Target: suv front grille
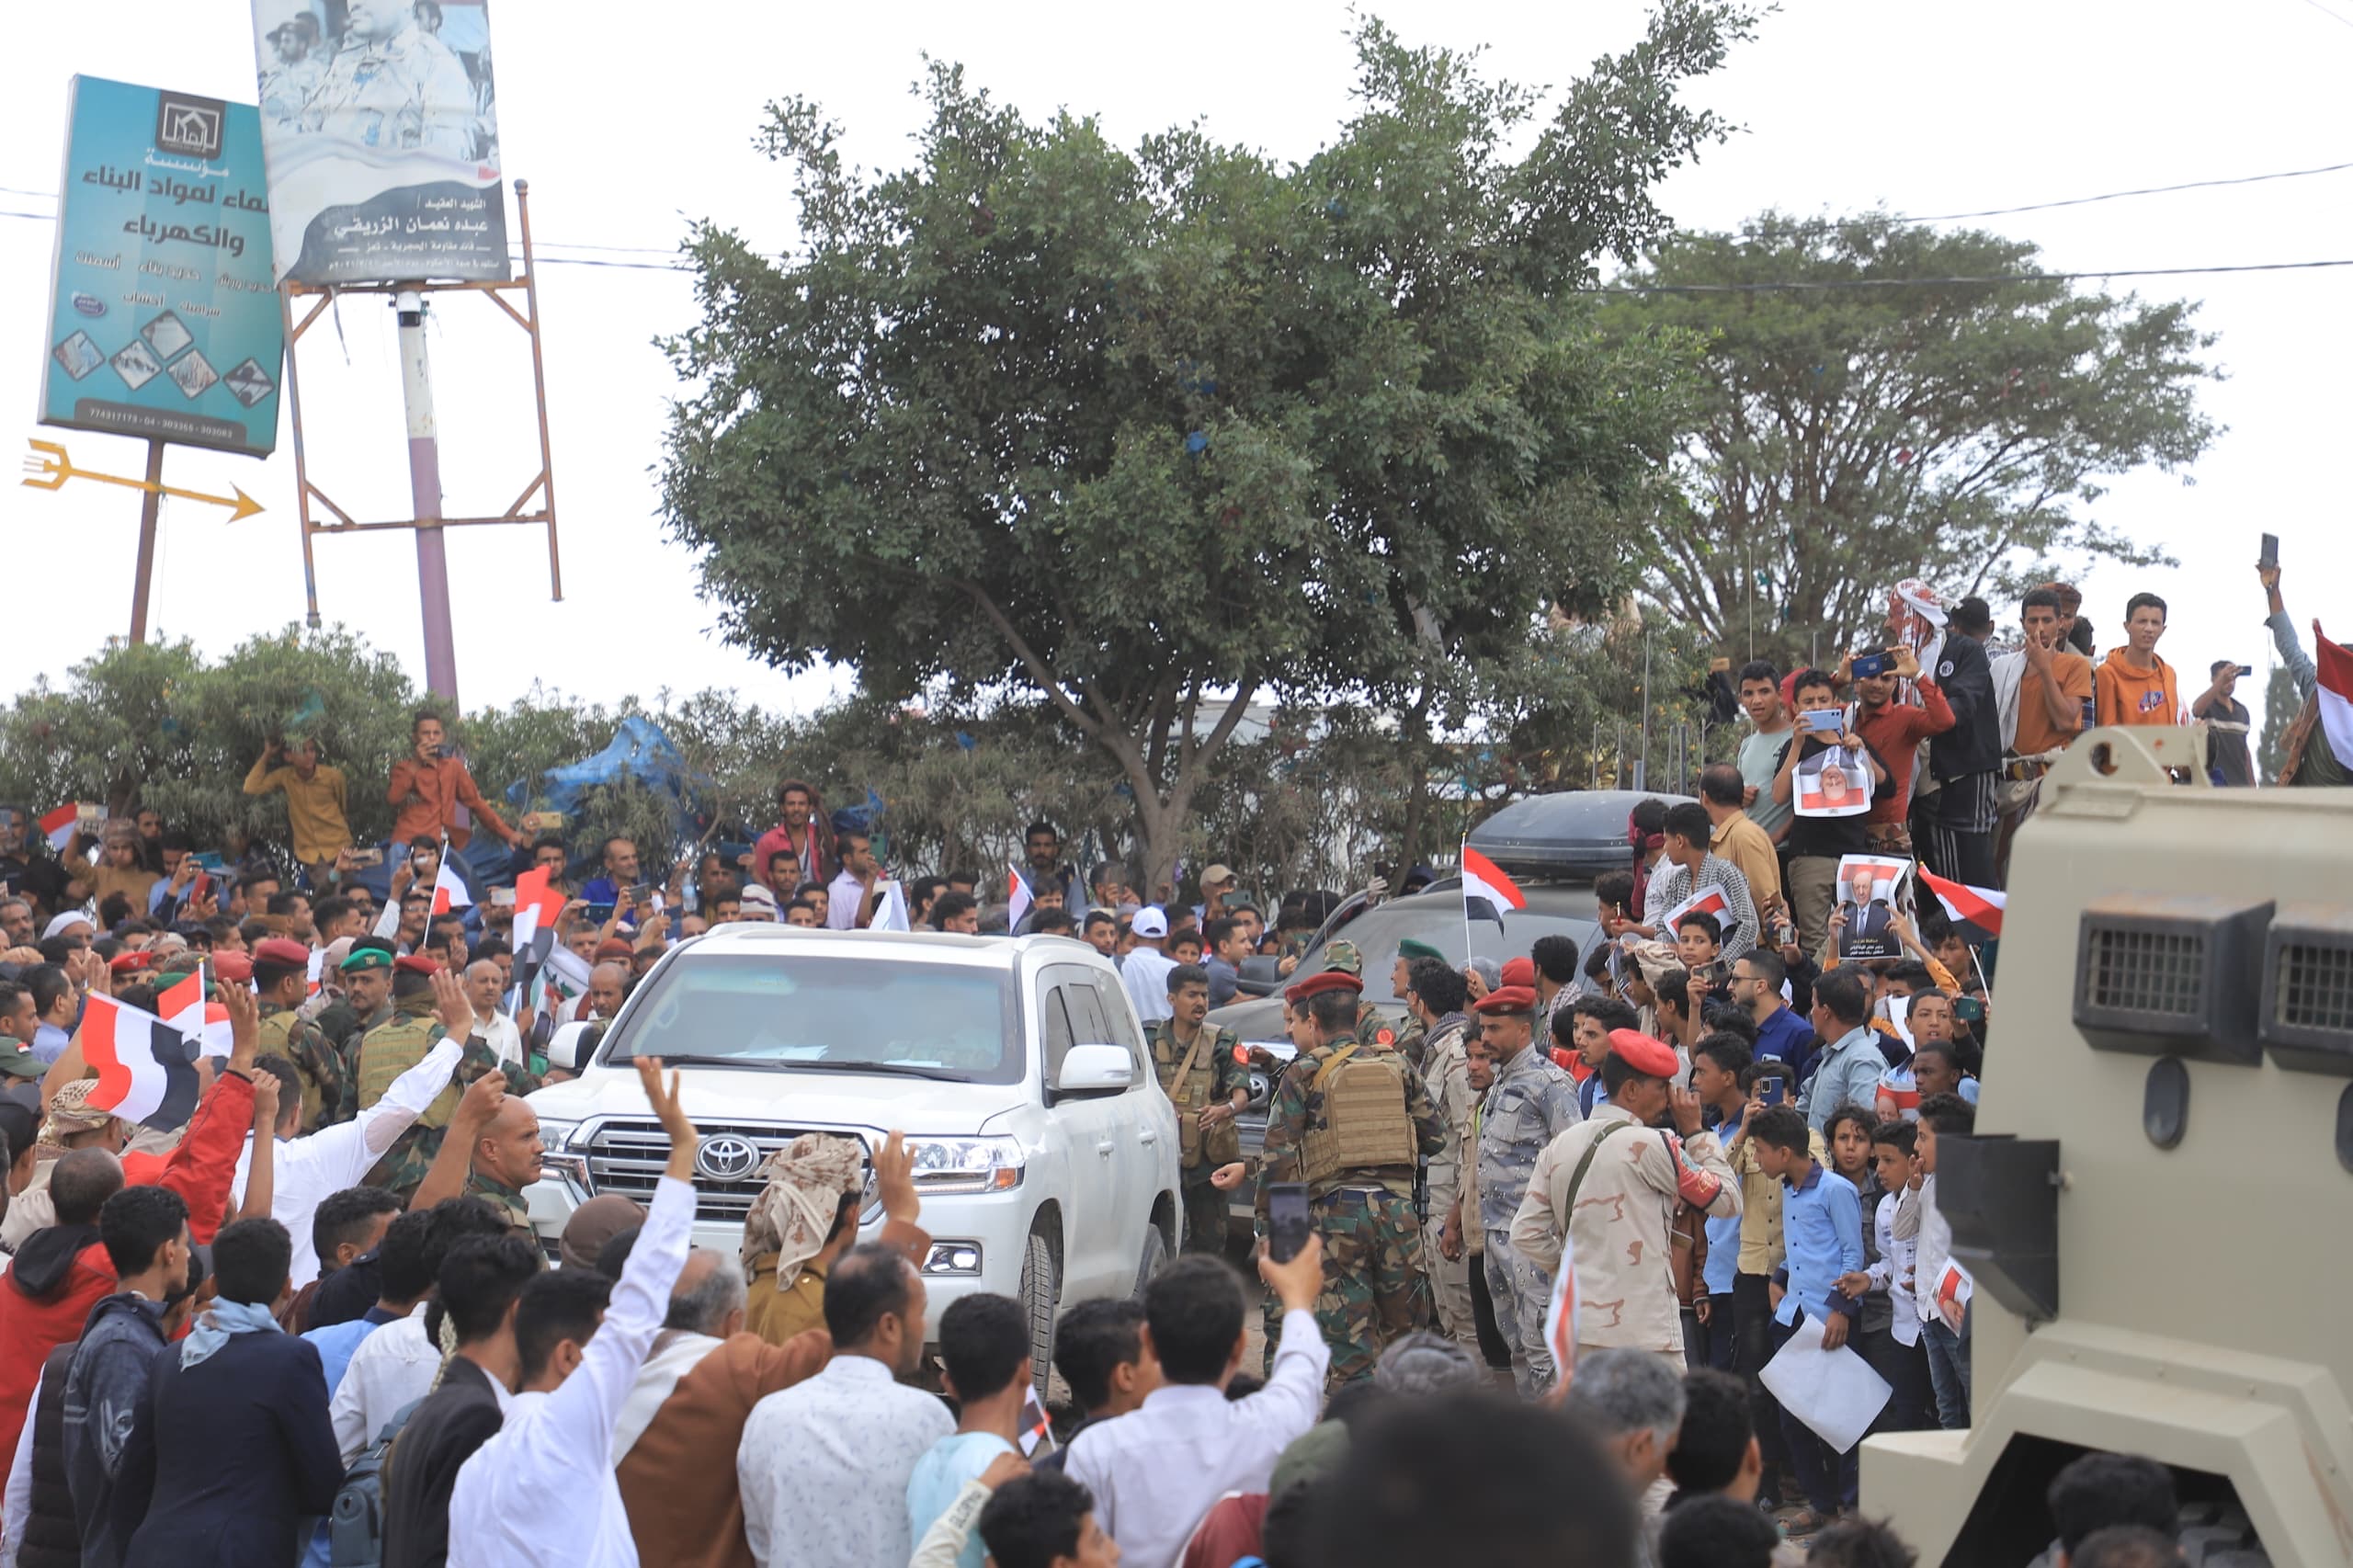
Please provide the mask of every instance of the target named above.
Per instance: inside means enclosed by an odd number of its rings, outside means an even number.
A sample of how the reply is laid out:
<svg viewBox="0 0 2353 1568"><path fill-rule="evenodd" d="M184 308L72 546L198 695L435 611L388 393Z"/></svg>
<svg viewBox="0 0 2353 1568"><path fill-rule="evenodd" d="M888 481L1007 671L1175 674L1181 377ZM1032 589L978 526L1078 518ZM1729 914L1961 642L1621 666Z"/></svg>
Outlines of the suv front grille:
<svg viewBox="0 0 2353 1568"><path fill-rule="evenodd" d="M615 1193L649 1203L667 1163L670 1142L658 1122L649 1119L619 1119L601 1122L585 1146L591 1193ZM845 1135L833 1129L801 1129L756 1124L698 1122L697 1131L705 1142L722 1137L738 1137L755 1145L759 1156L749 1174L739 1179L720 1182L698 1170L692 1181L697 1192L697 1219L710 1223L742 1223L765 1184L760 1173L773 1154L807 1131ZM870 1206L873 1198L870 1174L868 1199Z"/></svg>

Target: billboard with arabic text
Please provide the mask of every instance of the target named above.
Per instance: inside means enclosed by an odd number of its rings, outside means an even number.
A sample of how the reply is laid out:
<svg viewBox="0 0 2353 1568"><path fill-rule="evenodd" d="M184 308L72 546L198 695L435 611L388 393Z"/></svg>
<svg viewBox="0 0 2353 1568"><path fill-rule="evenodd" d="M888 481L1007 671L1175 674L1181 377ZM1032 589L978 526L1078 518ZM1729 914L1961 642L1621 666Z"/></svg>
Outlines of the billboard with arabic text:
<svg viewBox="0 0 2353 1568"><path fill-rule="evenodd" d="M69 137L57 230L40 423L267 456L274 449L283 358L283 321L271 267L271 243L258 115L254 107L79 75L70 82Z"/></svg>
<svg viewBox="0 0 2353 1568"><path fill-rule="evenodd" d="M510 278L486 0L254 0L263 142L267 165L277 280L322 285L453 280L503 280Z"/></svg>

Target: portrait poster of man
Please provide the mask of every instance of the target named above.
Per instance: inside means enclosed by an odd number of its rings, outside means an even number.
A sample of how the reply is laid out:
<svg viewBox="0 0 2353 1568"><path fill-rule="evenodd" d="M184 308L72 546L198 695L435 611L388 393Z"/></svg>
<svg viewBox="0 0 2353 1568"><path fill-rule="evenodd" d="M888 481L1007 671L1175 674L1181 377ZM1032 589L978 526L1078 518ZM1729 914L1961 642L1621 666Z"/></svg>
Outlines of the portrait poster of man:
<svg viewBox="0 0 2353 1568"><path fill-rule="evenodd" d="M1905 911L1903 896L1912 864L1909 859L1870 855L1847 855L1838 867L1838 900L1835 913L1843 919L1837 932L1837 952L1842 960L1859 960L1899 956L1902 946L1893 928L1893 920Z"/></svg>
<svg viewBox="0 0 2353 1568"><path fill-rule="evenodd" d="M276 278L311 284L506 279L509 273L486 0L253 0Z"/></svg>
<svg viewBox="0 0 2353 1568"><path fill-rule="evenodd" d="M1818 817L1842 817L1866 813L1871 805L1872 781L1869 759L1860 748L1832 744L1802 759L1794 771L1797 814Z"/></svg>

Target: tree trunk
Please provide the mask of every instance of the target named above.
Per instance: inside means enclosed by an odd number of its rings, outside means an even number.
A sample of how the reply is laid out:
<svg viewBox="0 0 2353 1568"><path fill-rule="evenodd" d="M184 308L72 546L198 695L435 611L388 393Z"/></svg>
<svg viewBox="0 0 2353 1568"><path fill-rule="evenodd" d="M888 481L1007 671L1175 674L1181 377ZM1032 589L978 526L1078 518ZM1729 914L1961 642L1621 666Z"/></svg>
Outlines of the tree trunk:
<svg viewBox="0 0 2353 1568"><path fill-rule="evenodd" d="M1428 801L1427 716L1431 697L1427 689L1405 716L1404 762L1409 773L1406 792L1406 815L1392 884L1401 881L1406 869L1417 863Z"/></svg>

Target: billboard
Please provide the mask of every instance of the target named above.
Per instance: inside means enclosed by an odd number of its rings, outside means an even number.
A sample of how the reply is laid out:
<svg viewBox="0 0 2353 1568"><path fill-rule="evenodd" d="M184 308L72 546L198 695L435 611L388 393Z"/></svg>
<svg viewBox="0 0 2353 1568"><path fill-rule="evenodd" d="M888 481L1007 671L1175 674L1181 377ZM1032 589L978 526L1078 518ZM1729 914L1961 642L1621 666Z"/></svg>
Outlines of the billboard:
<svg viewBox="0 0 2353 1568"><path fill-rule="evenodd" d="M510 278L485 0L254 0L260 105L278 280L317 285L449 280L504 280Z"/></svg>
<svg viewBox="0 0 2353 1568"><path fill-rule="evenodd" d="M267 456L275 446L284 324L274 281L258 112L253 107L79 75L70 83L69 136L58 225L40 423Z"/></svg>

